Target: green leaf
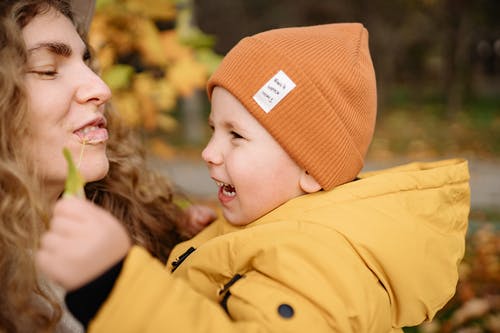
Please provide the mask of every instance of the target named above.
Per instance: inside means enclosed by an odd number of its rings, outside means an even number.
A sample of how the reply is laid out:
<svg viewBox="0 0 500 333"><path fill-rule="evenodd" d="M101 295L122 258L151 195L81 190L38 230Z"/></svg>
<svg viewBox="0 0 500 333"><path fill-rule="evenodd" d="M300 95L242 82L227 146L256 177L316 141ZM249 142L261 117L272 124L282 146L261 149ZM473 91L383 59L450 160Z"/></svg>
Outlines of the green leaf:
<svg viewBox="0 0 500 333"><path fill-rule="evenodd" d="M116 64L105 70L102 76L103 79L108 85L112 90L124 89L129 88L132 77L134 73L134 69L132 66L123 64Z"/></svg>
<svg viewBox="0 0 500 333"><path fill-rule="evenodd" d="M214 72L219 65L222 59L222 56L218 55L210 49L204 48L203 49L199 49L195 51L196 59L206 67L210 75Z"/></svg>
<svg viewBox="0 0 500 333"><path fill-rule="evenodd" d="M63 149L63 154L67 162L68 166L68 173L65 184L65 190L63 196L76 196L82 198L84 197L84 188L85 182L82 176L76 167L72 158L70 151L66 148Z"/></svg>

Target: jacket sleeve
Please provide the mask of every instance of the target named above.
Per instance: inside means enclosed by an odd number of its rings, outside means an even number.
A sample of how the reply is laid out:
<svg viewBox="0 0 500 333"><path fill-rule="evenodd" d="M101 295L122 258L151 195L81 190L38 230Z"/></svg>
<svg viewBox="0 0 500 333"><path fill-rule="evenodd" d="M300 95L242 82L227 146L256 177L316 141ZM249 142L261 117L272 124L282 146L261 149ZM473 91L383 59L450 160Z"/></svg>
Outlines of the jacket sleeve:
<svg viewBox="0 0 500 333"><path fill-rule="evenodd" d="M134 247L126 258L120 275L109 297L90 324L88 332L92 333L99 332L191 332L303 332L311 329L312 324L315 332L333 332L314 305L301 299L297 299L298 295L292 295L277 283L256 272L245 275L222 296L234 294L227 299L231 308L230 313L220 304L195 291L182 279L173 277L162 264L153 258L142 248ZM245 298L250 295L253 304L245 304ZM350 332L350 330L339 330L339 332ZM253 299L256 294L259 299ZM255 302L260 306L255 308ZM236 315L233 319L231 312ZM261 304L266 304L262 309Z"/></svg>
<svg viewBox="0 0 500 333"><path fill-rule="evenodd" d="M88 332L139 332L143 333L172 332L265 332L270 330L257 323L242 323L234 322L219 304L196 292L184 280L177 278L173 278L163 265L152 257L142 248L135 246L129 253L123 265L122 271L109 297L89 325Z"/></svg>
<svg viewBox="0 0 500 333"><path fill-rule="evenodd" d="M264 263L255 263L263 269L253 269L234 279L223 288L218 301L209 298L197 292L183 279L172 276L161 263L150 257L146 251L138 247L134 247L125 261L122 271L108 299L89 326L89 332L265 332L303 332L307 331L322 332L380 332L379 320L385 321L383 327L387 328L387 304L382 304L386 299L384 292L377 282L364 280L355 274L359 266L352 267L352 273L346 278L344 266L338 280L325 282L333 286L323 293L324 283L311 283L307 281L318 281L318 274L314 269L316 264L307 260L311 253L304 253L304 248L284 252L291 253L289 258L280 257L280 266L286 267L282 276L280 271L273 275L268 273L266 266L276 265L276 261L261 257ZM304 261L297 266L290 267L290 262L296 262L296 257L292 252L297 252ZM362 311L374 314L370 324L365 314L360 315L360 306L364 307ZM376 293L367 293L370 289L365 289L363 285L375 285ZM287 281L301 281L302 287L296 288ZM299 276L286 276L291 272L299 271ZM268 255L272 257L276 255L273 251L267 251ZM351 297L356 299L346 301ZM339 261L343 254L339 254Z"/></svg>

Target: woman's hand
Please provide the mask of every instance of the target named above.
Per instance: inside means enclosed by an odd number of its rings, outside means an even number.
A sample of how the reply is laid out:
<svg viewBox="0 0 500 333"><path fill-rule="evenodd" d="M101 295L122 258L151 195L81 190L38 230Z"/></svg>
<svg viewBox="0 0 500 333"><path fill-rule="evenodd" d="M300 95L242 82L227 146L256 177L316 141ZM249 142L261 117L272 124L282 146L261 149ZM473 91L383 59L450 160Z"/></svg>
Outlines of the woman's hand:
<svg viewBox="0 0 500 333"><path fill-rule="evenodd" d="M189 238L193 237L216 219L217 215L215 211L211 208L207 206L201 205L192 205L185 209L187 217L185 225L181 226L181 233L185 236Z"/></svg>
<svg viewBox="0 0 500 333"><path fill-rule="evenodd" d="M97 277L124 257L131 246L131 241L126 231L117 219L108 212L86 200L73 197L68 197L58 201L55 206L50 228L41 238L40 247L36 255L36 266L51 279L69 291L79 288Z"/></svg>

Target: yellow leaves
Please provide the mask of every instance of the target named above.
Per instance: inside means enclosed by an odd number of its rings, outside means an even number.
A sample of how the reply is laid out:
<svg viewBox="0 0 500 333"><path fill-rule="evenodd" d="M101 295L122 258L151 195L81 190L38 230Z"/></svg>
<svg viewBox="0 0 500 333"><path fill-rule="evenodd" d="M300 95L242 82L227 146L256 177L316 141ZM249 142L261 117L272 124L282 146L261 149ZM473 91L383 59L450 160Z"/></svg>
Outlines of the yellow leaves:
<svg viewBox="0 0 500 333"><path fill-rule="evenodd" d="M164 114L159 114L157 120L157 124L160 129L166 132L170 132L174 131L177 127L178 125L176 120L175 119Z"/></svg>
<svg viewBox="0 0 500 333"><path fill-rule="evenodd" d="M203 88L206 82L208 74L207 70L204 65L196 62L193 58L189 57L176 62L170 69L167 77L168 79L182 96L186 97L191 96L195 89L199 88Z"/></svg>
<svg viewBox="0 0 500 333"><path fill-rule="evenodd" d="M142 16L150 18L154 20L170 20L175 19L176 14L175 1L173 0L126 0L125 3L126 8L131 12L138 14Z"/></svg>
<svg viewBox="0 0 500 333"><path fill-rule="evenodd" d="M203 89L209 74L212 73L221 61L221 56L216 55L212 50L204 48L194 50L181 42L178 32L172 30L161 33L161 38L166 59L172 64L167 77L181 94L183 96L191 96L193 89Z"/></svg>
<svg viewBox="0 0 500 333"><path fill-rule="evenodd" d="M127 12L137 15L148 17L154 20L167 20L174 19L176 15L175 0L96 0L96 10L100 12L117 7Z"/></svg>
<svg viewBox="0 0 500 333"><path fill-rule="evenodd" d="M141 111L143 122L143 127L147 130L153 130L159 127L171 131L175 126L175 121L172 121L169 126L165 126L160 122L166 122L160 116L161 111L165 112L170 110L175 106L176 100L176 96L169 82L163 79L156 79L149 73L138 73L134 80L133 89L141 107Z"/></svg>
<svg viewBox="0 0 500 333"><path fill-rule="evenodd" d="M221 58L212 52L213 38L205 34L192 25L192 10L189 3L176 7L180 0L97 0L95 16L89 32L89 43L96 52L96 58L102 71L103 78L113 92L112 102L117 110L129 125L159 135L163 132L172 132L177 126L177 122L171 112L176 109L178 100L192 95L194 91L204 89L208 76L218 64ZM156 142L155 149L159 154L168 155L167 150ZM160 31L159 27L164 27L169 25L177 28Z"/></svg>
<svg viewBox="0 0 500 333"><path fill-rule="evenodd" d="M176 106L177 98L177 92L173 84L163 77L162 79L156 80L156 83L151 92L150 90L151 97L155 102L158 107L162 110L172 110Z"/></svg>
<svg viewBox="0 0 500 333"><path fill-rule="evenodd" d="M160 34L155 25L154 20L159 19L175 19L175 7L170 0L129 0L127 1L109 1L104 4L98 4L96 13L91 28L89 36L89 41L93 47L97 49L100 54L102 48L107 47L111 47L116 50L116 54L121 55L138 52L142 60L146 65L162 66L166 63L160 38Z"/></svg>
<svg viewBox="0 0 500 333"><path fill-rule="evenodd" d="M192 54L192 50L184 44L182 44L179 40L177 32L174 30L169 30L161 33L160 37L163 49L163 51L166 61L173 62L186 57L190 57Z"/></svg>
<svg viewBox="0 0 500 333"><path fill-rule="evenodd" d="M140 109L138 100L133 92L128 91L118 92L113 93L113 104L117 110L121 115L127 124L132 127L137 127L141 125L141 115L139 111Z"/></svg>
<svg viewBox="0 0 500 333"><path fill-rule="evenodd" d="M152 74L144 72L139 73L134 76L130 85L130 89L120 91L119 89L114 95L113 102L118 111L125 119L126 123L133 127L140 126L149 131L160 129L166 132L170 132L177 126L177 122L171 117L167 113L175 107L176 103L176 93L170 82L163 79L155 79Z"/></svg>
<svg viewBox="0 0 500 333"><path fill-rule="evenodd" d="M134 30L135 42L138 50L141 55L143 60L145 64L160 66L164 66L166 64L166 60L163 49L158 29L155 26L152 21L145 19L138 19L135 21Z"/></svg>
<svg viewBox="0 0 500 333"><path fill-rule="evenodd" d="M133 86L133 90L140 106L140 111L142 119L142 124L145 129L150 131L156 129L156 118L158 109L156 107L150 95L150 91L154 88L155 82L153 78L147 73L140 73L135 76Z"/></svg>
<svg viewBox="0 0 500 333"><path fill-rule="evenodd" d="M97 11L94 16L89 33L89 44L99 53L102 48L106 46L111 47L115 50L116 54L124 54L130 52L132 52L135 47L134 35L132 33L132 28L138 18L124 11L120 7L114 6L107 7L101 12Z"/></svg>
<svg viewBox="0 0 500 333"><path fill-rule="evenodd" d="M101 68L104 69L111 67L112 65L116 60L116 51L112 46L108 45L104 45L97 54L97 60Z"/></svg>

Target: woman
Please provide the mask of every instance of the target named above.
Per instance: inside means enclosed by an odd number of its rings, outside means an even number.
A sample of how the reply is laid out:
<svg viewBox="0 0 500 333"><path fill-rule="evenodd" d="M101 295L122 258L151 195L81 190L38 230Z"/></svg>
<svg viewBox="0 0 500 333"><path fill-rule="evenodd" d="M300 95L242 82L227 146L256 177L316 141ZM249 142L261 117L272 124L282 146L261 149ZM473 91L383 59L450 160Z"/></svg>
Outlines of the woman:
<svg viewBox="0 0 500 333"><path fill-rule="evenodd" d="M143 246L162 261L166 259L172 247L183 238L181 234L192 234L213 218L207 210L197 222L188 217L173 201L173 193L168 181L147 170L144 154L139 143L119 122L115 114L105 107L111 96L109 88L92 69L90 52L81 37L84 29L78 30L71 10L71 4L66 0L22 0L18 1L3 1L0 5L0 219L0 284L2 291L0 302L0 331L14 332L79 331L79 327L70 327L60 320L63 312L59 300L35 270L32 254L38 243L39 236L47 227L52 206L64 190L67 168L61 149L67 147L78 162L80 171L86 181L85 196L105 208L125 224L134 242Z"/></svg>

